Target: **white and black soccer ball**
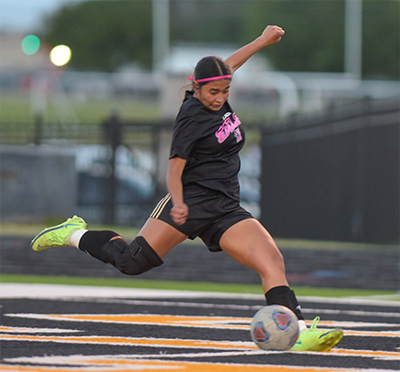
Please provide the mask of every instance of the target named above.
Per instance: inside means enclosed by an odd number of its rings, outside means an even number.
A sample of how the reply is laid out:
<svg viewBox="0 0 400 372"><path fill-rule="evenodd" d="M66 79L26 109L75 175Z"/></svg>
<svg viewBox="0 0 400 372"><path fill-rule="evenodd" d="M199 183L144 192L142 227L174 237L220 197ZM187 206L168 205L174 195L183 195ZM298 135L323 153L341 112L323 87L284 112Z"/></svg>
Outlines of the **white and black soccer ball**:
<svg viewBox="0 0 400 372"><path fill-rule="evenodd" d="M296 315L289 308L279 305L270 305L262 308L253 317L251 325L251 335L252 339L260 349L280 351L291 349L297 340L299 333L298 321Z"/></svg>

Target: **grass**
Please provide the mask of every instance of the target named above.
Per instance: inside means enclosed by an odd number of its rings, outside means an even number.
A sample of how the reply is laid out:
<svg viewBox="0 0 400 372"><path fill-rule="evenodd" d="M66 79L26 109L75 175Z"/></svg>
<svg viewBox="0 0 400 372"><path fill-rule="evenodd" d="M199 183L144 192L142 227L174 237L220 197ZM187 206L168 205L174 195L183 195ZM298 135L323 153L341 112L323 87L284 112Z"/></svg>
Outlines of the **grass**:
<svg viewBox="0 0 400 372"><path fill-rule="evenodd" d="M314 241L302 239L281 239L277 238L276 241L278 247L288 249L305 249L328 250L366 250L383 249L386 251L389 249L399 251L399 245L393 244L375 244L344 242L322 241ZM15 236L32 238L44 228L61 223L66 217L60 217L60 219L51 219L45 220L40 223L0 223L0 234L4 236ZM104 229L116 231L123 236L127 240L133 240L140 229L136 227L116 226L90 225L90 229L99 230L103 230ZM187 240L188 243L203 244L200 240L190 241L192 240Z"/></svg>
<svg viewBox="0 0 400 372"><path fill-rule="evenodd" d="M72 94L59 96L52 94L40 105L43 112L43 118L45 123L71 122L88 123L98 124L113 113L117 113L121 119L130 121L158 121L162 116L162 108L161 99L153 98L139 98L135 96L123 95L119 96L113 95L103 98L88 98L84 95L74 95ZM14 91L11 92L2 90L0 100L0 123L5 124L11 124L20 122L25 123L33 122L35 114L32 105L33 100L28 92ZM278 118L273 105L267 111L264 105L249 106L248 102L234 102L240 115L241 119L248 123L263 123L269 120ZM252 139L246 134L247 142ZM177 106L176 113L179 111Z"/></svg>
<svg viewBox="0 0 400 372"><path fill-rule="evenodd" d="M62 118L69 120L75 120L75 118L81 123L93 123L98 124L115 112L124 120L157 120L160 116L159 103L146 100L130 99L118 97L106 99L69 99L68 104L63 106L62 110L57 103L50 100L46 103L46 107L44 117L44 122L57 122ZM9 123L24 122L34 122L34 115L31 108L31 99L28 93L8 93L2 92L0 103L0 122L5 124Z"/></svg>
<svg viewBox="0 0 400 372"><path fill-rule="evenodd" d="M328 241L324 241L301 239L276 239L278 246L287 248L302 249L337 250L376 250L387 249L399 251L399 244L382 244L350 242Z"/></svg>
<svg viewBox="0 0 400 372"><path fill-rule="evenodd" d="M85 286L100 286L111 287L132 288L191 291L216 292L246 294L254 294L263 295L261 285L243 284L196 282L162 281L137 279L135 278L128 279L122 278L103 278L81 277L49 276L31 275L0 274L0 283L25 283L70 285ZM320 288L310 287L293 287L297 296L340 297L391 296L395 296L397 292L393 291L353 289Z"/></svg>

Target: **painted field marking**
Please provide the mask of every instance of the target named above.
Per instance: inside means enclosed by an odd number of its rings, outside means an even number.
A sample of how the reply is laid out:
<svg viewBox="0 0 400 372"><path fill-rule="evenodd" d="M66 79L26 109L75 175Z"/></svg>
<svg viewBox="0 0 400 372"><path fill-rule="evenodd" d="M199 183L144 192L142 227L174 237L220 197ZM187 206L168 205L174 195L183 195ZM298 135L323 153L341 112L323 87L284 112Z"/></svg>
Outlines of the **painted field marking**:
<svg viewBox="0 0 400 372"><path fill-rule="evenodd" d="M109 303L144 306L173 307L193 308L216 309L243 310L250 310L257 311L264 306L258 305L248 305L226 304L221 304L198 302L170 301L161 300L157 301L149 300L119 299L93 299L77 298L75 299L61 299L61 301L84 302Z"/></svg>
<svg viewBox="0 0 400 372"><path fill-rule="evenodd" d="M174 353L162 354L162 360L182 358L188 359L193 358L198 359L202 358L246 356L284 354L291 354L295 353L315 355L337 356L350 357L359 356L364 357L364 356L382 360L399 360L400 356L400 352L391 352L371 350L356 350L335 348L327 352L281 351L249 350L223 351L209 351L182 353ZM81 364L92 359L100 360L109 359L161 359L160 354L119 354L114 355L95 355L89 356L85 355L51 356L19 357L5 359L6 362L13 363L43 364L54 365L58 364L69 365Z"/></svg>
<svg viewBox="0 0 400 372"><path fill-rule="evenodd" d="M332 355L345 356L353 356L370 357L375 359L384 360L399 360L400 362L400 353L398 352L379 351L375 350L358 350L346 349L334 348L329 351L329 352L324 354Z"/></svg>
<svg viewBox="0 0 400 372"><path fill-rule="evenodd" d="M65 366L67 365L76 367L74 370L80 371L82 367L90 366L90 370L99 371L128 371L137 370L141 371L154 370L160 371L166 369L169 371L194 372L221 372L236 371L240 372L255 371L265 372L280 371L290 372L299 371L322 371L326 372L331 371L345 371L342 368L311 367L256 364L227 364L207 362L200 362L178 361L164 360L167 358L191 358L233 356L265 354L300 353L324 355L347 356L353 357L355 356L370 357L375 359L388 360L399 360L400 353L394 353L378 351L359 350L332 349L336 352L329 351L324 353L312 352L287 352L245 351L232 352L206 353L168 354L161 356L159 355L91 355L85 356L81 355L61 356L29 357L10 358L5 361L11 363L38 364L42 366L35 366L34 371L66 371ZM33 369L5 369L8 371L33 371ZM43 365L51 365L51 369L46 369ZM346 369L346 371L359 371L359 369ZM19 365L17 367L27 367Z"/></svg>
<svg viewBox="0 0 400 372"><path fill-rule="evenodd" d="M227 364L199 362L177 361L151 360L134 359L117 361L113 359L108 360L104 359L96 365L93 365L94 360L90 361L90 371L109 372L154 371L181 372L274 372L335 372L344 371L343 369L337 368L311 367L272 365L248 364ZM20 365L16 366L6 365L0 365L2 371L7 372L71 372L70 368L61 367L25 366ZM74 371L88 371L87 365L82 368L74 367ZM359 369L346 369L345 372L359 372Z"/></svg>
<svg viewBox="0 0 400 372"><path fill-rule="evenodd" d="M204 340L182 339L150 338L118 337L108 336L69 336L15 335L0 335L0 340L5 341L47 342L64 343L102 345L110 345L156 347L188 349L236 350L235 351L257 352L262 354L267 353L276 353L278 352L262 351L252 342L242 341L218 341ZM385 360L400 360L400 353L396 352L363 350L355 350L335 348L328 352L309 352L287 351L279 353L305 353L319 355L350 357L359 356Z"/></svg>
<svg viewBox="0 0 400 372"><path fill-rule="evenodd" d="M0 298L9 299L23 298L59 300L80 298L85 299L98 299L102 298L113 299L119 298L128 299L156 299L165 298L198 299L207 298L253 300L258 300L264 303L265 299L263 294L245 294L210 292L202 292L175 290L163 290L132 288L102 287L50 284L10 283L0 283ZM400 309L400 295L391 295L389 296L374 296L335 298L309 296L298 296L299 301L328 304L362 305L395 307ZM384 300L386 299L392 299L392 301Z"/></svg>
<svg viewBox="0 0 400 372"><path fill-rule="evenodd" d="M393 337L397 338L400 337L400 331L361 331L347 330L343 332L345 336L351 336L372 337Z"/></svg>
<svg viewBox="0 0 400 372"><path fill-rule="evenodd" d="M86 362L82 361L75 364L73 370L79 372L87 371L112 372L145 371L151 372L155 371L192 372L226 372L230 371L235 372L282 372L296 372L305 371L340 372L359 371L359 369L316 367L311 367L264 365L213 363L201 363L197 361L203 359L198 359L192 363L180 360L170 360L173 359L188 357L199 358L217 357L241 355L257 355L267 353L258 349L250 342L251 348L242 344L240 348L236 348L233 344L231 348L221 345L212 349L208 346L201 346L205 340L178 340L184 342L189 341L188 346L186 350L194 352L182 353L178 353L182 346L172 346L176 340L164 339L141 339L141 343L136 345L140 347L151 347L155 348L154 355L133 355L97 356L99 355L86 356ZM4 364L0 365L0 371L11 372L71 372L72 368L65 368L69 364L65 358L62 362L55 359L49 363L45 363L46 356L41 362L32 360L28 362L29 356L26 361L22 361L23 358L10 358L4 361L7 363L20 363L37 364L35 365L16 365ZM320 356L325 355L334 357L371 358L371 363L375 360L388 360L395 361L399 360L400 353L375 350L351 350L334 348L330 352L324 353L302 352L285 352L288 353L303 353ZM28 337L42 337L41 342L55 342L48 339L54 337L58 338L60 343L69 338L81 339L90 337L82 337L79 335L72 337L68 335L65 337L45 335L35 335L35 329L24 328L28 330L23 332L24 327L2 327L1 333L6 337L24 336ZM398 324L382 323L350 322L333 322L325 321L318 323L323 327L341 323L343 328L348 327L358 328L359 327L392 327L397 329ZM355 336L382 337L399 337L400 333L396 331L385 332L365 331L353 330L345 330L345 335ZM211 318L226 319L230 320L230 323L223 323L219 322L219 326L245 326L242 330L248 331L249 318L215 317ZM157 348L162 350L162 347L168 347L171 352L176 347L176 353L170 354L159 354ZM77 299L73 297L73 288L71 288L70 298L62 300L69 301L82 301L93 302L88 299ZM194 324L186 319L183 325L174 325L185 327L197 327L193 325L198 323L199 319L195 319ZM107 345L106 341L99 343L97 338L97 342L88 344L96 351L96 345ZM205 318L200 316L200 324L202 328L207 328L207 324L202 321ZM245 323L232 323L232 319L236 319L245 320ZM334 311L344 314L343 310L335 310L325 309L327 312ZM56 314L27 314L30 315L39 316L43 315L47 316ZM181 303L182 307L186 305L184 301L170 301L172 302ZM172 324L162 324L151 323L152 325L169 326ZM199 298L195 296L191 297L186 297L182 294L182 298ZM131 314L115 314L118 316L133 315ZM51 297L51 294L43 294L43 298L47 296ZM316 309L307 309L307 312L312 312ZM115 337L111 337L115 343L118 341ZM50 320L57 321L57 319L51 318L44 318ZM136 346L131 338L132 342L129 346ZM157 342L168 344L159 346ZM382 371L384 370L373 369L374 372ZM147 293L141 293L144 299ZM43 328L43 330L52 330L52 328ZM25 298L20 293L18 298ZM198 305L194 302L190 302L193 306ZM112 344L122 346L124 343ZM39 341L27 339L23 341ZM364 312L360 314L351 314L362 316ZM119 363L114 363L117 357ZM218 304L222 308L226 305ZM67 321L77 322L72 319ZM208 328L213 328L212 323ZM6 314L10 317L14 314ZM62 358L75 357L73 356L63 357ZM222 341L224 342L231 343L231 341ZM151 302L157 303L160 301L153 301ZM236 305L239 307L247 305ZM69 316L77 314L66 314ZM123 299L116 301L126 301ZM211 309L213 304L209 304ZM35 317L34 319L44 319ZM60 333L51 331L50 333ZM385 369L387 372L392 370ZM60 290L58 294L63 293ZM82 320L83 323L88 320ZM42 328L36 328L37 331ZM154 296L153 292L150 297ZM123 297L123 293L119 294ZM92 293L91 296L96 295ZM26 318L33 318L29 316ZM376 313L370 315L376 315Z"/></svg>
<svg viewBox="0 0 400 372"><path fill-rule="evenodd" d="M42 328L20 327L8 327L0 326L0 333L53 333L68 333L85 332L81 330L68 329L50 328Z"/></svg>
<svg viewBox="0 0 400 372"><path fill-rule="evenodd" d="M73 299L69 298L59 299L63 301L84 302L109 303L133 305L146 306L172 307L193 308L220 309L245 310L252 310L256 312L266 305L248 305L226 304L219 304L194 302L172 301L166 301L162 300L158 301L148 300L120 299L97 299L77 298ZM364 311L344 310L330 309L308 308L302 308L302 313L335 314L362 316L366 316L371 317L371 316L395 318L400 318L400 312L384 312Z"/></svg>
<svg viewBox="0 0 400 372"><path fill-rule="evenodd" d="M39 314L11 313L4 316L13 317L40 319L59 321L86 322L115 323L149 325L183 327L208 328L217 329L249 330L252 318L196 316L170 315L152 314ZM391 327L398 328L399 324L385 323L361 322L331 321L319 321L318 327L337 328L356 328ZM370 332L376 335L394 337L400 337L400 331L393 331L389 332ZM367 335L366 332L360 332L356 334L357 331L346 331L346 334L359 335ZM309 325L313 322L305 321Z"/></svg>
<svg viewBox="0 0 400 372"><path fill-rule="evenodd" d="M242 350L258 350L257 346L252 342L240 341L222 341L200 340L167 339L161 338L142 338L126 337L104 336L59 336L19 335L0 335L0 340L7 341L23 341L46 342L67 343L90 344L124 345L158 347L187 348L227 349Z"/></svg>
<svg viewBox="0 0 400 372"><path fill-rule="evenodd" d="M329 328L363 328L380 327L384 327L399 328L400 326L398 323L387 323L369 322L365 322L343 321L324 321L322 320L318 322L318 327L320 328L321 326ZM307 324L311 324L311 322L307 321L306 322Z"/></svg>
<svg viewBox="0 0 400 372"><path fill-rule="evenodd" d="M176 353L162 354L123 354L101 355L61 355L22 357L7 358L4 360L8 363L18 363L29 364L56 365L54 364L71 365L81 364L88 360L97 359L102 360L107 359L111 359L115 360L124 359L130 360L135 359L160 359L162 356L162 359L191 358L229 357L233 356L252 355L261 355L267 353L262 350L251 350L249 351L224 351L202 352ZM269 352L272 353L281 353L279 352Z"/></svg>
<svg viewBox="0 0 400 372"><path fill-rule="evenodd" d="M14 283L0 283L0 298L9 299L15 299L19 298L26 299L47 299L51 300L74 299L78 298L87 299L107 299L111 298L134 299L158 299L162 298L181 299L199 299L206 298L256 300L265 299L264 295L210 292L148 289L134 288L110 287L82 286L76 285Z"/></svg>
<svg viewBox="0 0 400 372"><path fill-rule="evenodd" d="M13 314L5 314L6 316L13 317L37 319L42 319L58 321L87 322L114 323L141 325L151 325L164 326L185 327L206 328L219 329L250 330L250 318L221 317L199 316L166 315L152 314L33 314L15 313Z"/></svg>
<svg viewBox="0 0 400 372"><path fill-rule="evenodd" d="M400 318L400 312L395 313L393 312L385 312L363 311L345 310L323 309L317 309L305 308L307 309L302 308L302 312L305 313L331 314L337 315L341 314L342 315L352 315L360 317L360 316L375 317L383 317L396 318Z"/></svg>

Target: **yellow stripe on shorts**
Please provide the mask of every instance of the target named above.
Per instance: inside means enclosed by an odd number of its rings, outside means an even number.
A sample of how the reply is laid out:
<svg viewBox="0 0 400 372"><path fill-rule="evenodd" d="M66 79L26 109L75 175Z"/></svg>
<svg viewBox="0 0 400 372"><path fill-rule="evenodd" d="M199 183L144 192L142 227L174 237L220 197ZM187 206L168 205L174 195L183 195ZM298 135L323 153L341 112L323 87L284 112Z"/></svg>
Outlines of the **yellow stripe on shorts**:
<svg viewBox="0 0 400 372"><path fill-rule="evenodd" d="M154 209L150 216L150 217L158 219L163 210L168 202L171 198L171 195L168 193L164 198L160 200L156 207Z"/></svg>

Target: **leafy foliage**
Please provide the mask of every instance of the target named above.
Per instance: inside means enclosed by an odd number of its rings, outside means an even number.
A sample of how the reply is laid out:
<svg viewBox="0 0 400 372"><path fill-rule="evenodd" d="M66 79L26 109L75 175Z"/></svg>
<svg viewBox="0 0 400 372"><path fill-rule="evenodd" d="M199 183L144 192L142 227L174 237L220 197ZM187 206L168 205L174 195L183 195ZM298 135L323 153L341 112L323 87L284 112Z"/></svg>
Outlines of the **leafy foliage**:
<svg viewBox="0 0 400 372"><path fill-rule="evenodd" d="M146 67L151 66L151 42L152 38L151 17L151 1L88 1L63 7L55 14L48 19L45 25L44 39L50 44L54 45L62 43L67 45L73 50L73 58L70 65L77 69L84 70L113 71L126 64L134 62Z"/></svg>
<svg viewBox="0 0 400 372"><path fill-rule="evenodd" d="M344 27L344 3L340 1L328 1L313 0L309 1L286 1L280 2L276 1L258 2L256 9L252 9L248 17L248 24L252 26L251 32L255 33L264 27L266 15L268 19L267 23L276 23L285 29L284 43L271 52L271 58L277 69L285 71L341 72L343 71L343 64L344 54L343 49ZM268 48L263 53L269 54Z"/></svg>
<svg viewBox="0 0 400 372"><path fill-rule="evenodd" d="M363 24L363 74L365 78L374 78L385 79L390 78L400 80L400 1L396 0L392 1L381 1L374 0L364 1Z"/></svg>

